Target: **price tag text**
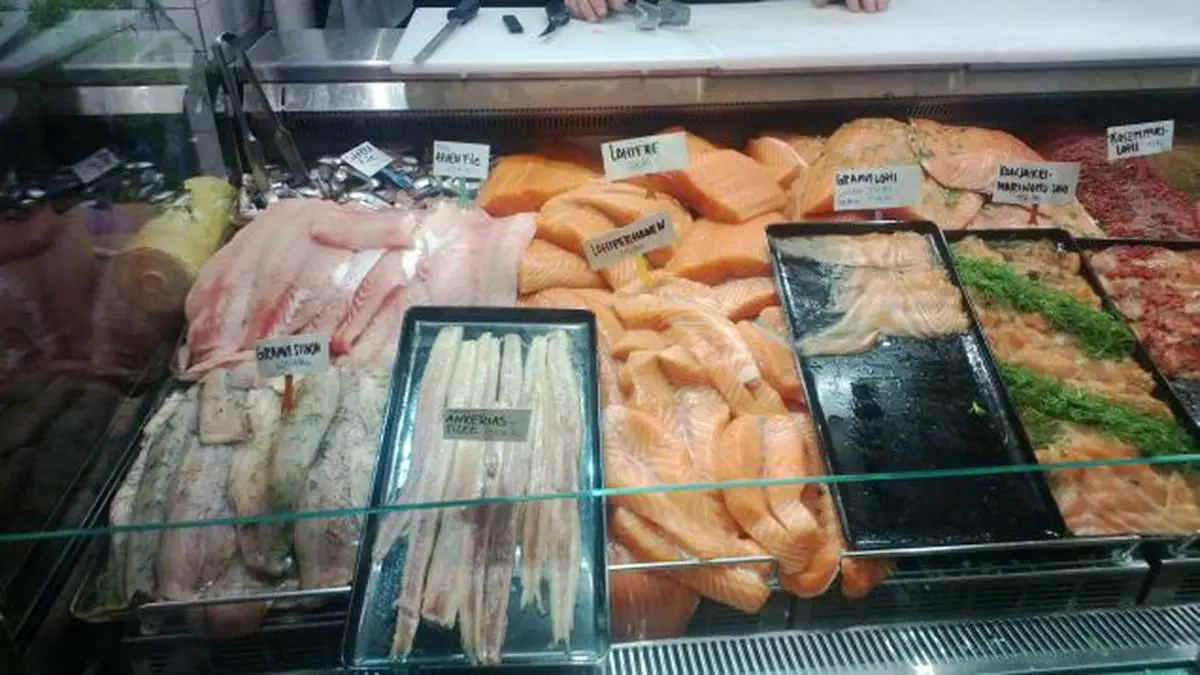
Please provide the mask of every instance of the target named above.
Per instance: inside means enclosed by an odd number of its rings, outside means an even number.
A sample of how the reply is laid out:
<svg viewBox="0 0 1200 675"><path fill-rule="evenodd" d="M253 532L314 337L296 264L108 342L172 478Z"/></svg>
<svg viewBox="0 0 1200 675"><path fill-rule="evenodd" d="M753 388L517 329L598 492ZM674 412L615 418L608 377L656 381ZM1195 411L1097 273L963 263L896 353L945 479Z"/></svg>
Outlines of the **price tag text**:
<svg viewBox="0 0 1200 675"><path fill-rule="evenodd" d="M443 440L522 442L528 441L531 414L531 409L445 409L443 413Z"/></svg>
<svg viewBox="0 0 1200 675"><path fill-rule="evenodd" d="M438 176L448 178L459 178L473 180L486 180L490 169L490 145L444 141L435 141L433 153L433 173Z"/></svg>
<svg viewBox="0 0 1200 675"><path fill-rule="evenodd" d="M1172 151L1173 146L1174 130L1174 119L1160 121L1111 127L1107 128L1107 154L1109 161L1134 157L1154 155Z"/></svg>
<svg viewBox="0 0 1200 675"><path fill-rule="evenodd" d="M915 165L899 165L838 171L835 176L834 205L835 211L843 211L897 208L916 205L921 200L921 170Z"/></svg>
<svg viewBox="0 0 1200 675"><path fill-rule="evenodd" d="M288 375L318 373L330 368L329 337L326 333L311 333L307 334L260 340L255 343L255 357L259 374L263 377L276 377Z"/></svg>
<svg viewBox="0 0 1200 675"><path fill-rule="evenodd" d="M671 171L683 170L688 167L688 156L686 134L679 132L674 133L628 139L604 143L601 147L606 177L610 180L619 180L649 174Z"/></svg>
<svg viewBox="0 0 1200 675"><path fill-rule="evenodd" d="M1079 176L1080 168L1078 163L1049 163L1017 163L1000 165L993 193L993 201L999 203L1028 205L1039 204L1059 204L1071 202L1075 197Z"/></svg>
<svg viewBox="0 0 1200 675"><path fill-rule="evenodd" d="M370 178L394 161L392 157L369 142L363 142L341 156L342 161L360 173Z"/></svg>
<svg viewBox="0 0 1200 675"><path fill-rule="evenodd" d="M591 269L601 269L612 265L627 257L643 254L679 241L668 214L657 213L640 219L629 225L604 235L587 240L584 245L584 252Z"/></svg>

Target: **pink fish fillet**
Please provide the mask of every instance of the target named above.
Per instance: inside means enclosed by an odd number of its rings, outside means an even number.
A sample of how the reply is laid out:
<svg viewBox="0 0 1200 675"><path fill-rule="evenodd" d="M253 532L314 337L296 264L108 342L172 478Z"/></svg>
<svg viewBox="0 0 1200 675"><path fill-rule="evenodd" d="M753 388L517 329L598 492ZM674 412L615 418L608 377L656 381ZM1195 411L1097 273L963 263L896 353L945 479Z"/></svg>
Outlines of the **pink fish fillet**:
<svg viewBox="0 0 1200 675"><path fill-rule="evenodd" d="M419 300L413 299L412 304L464 306L512 306L516 300L520 257L532 238L534 230L534 214L523 214L503 219L494 219L478 209L462 211L450 201L442 201L431 210L420 233L418 246L425 252L424 266L430 271L421 278Z"/></svg>
<svg viewBox="0 0 1200 675"><path fill-rule="evenodd" d="M297 238L307 239L306 230L296 227L294 222L312 201L299 199L276 202L238 232L203 265L185 301L185 311L189 327L187 341L194 362L208 360L222 350L237 350L245 341L245 333L260 267L272 253L292 249L290 241Z"/></svg>
<svg viewBox="0 0 1200 675"><path fill-rule="evenodd" d="M329 246L357 251L376 249L393 249L408 248L413 245L413 232L421 220L417 212L394 211L376 212L345 209L329 218L314 221L310 231L312 238L319 243Z"/></svg>
<svg viewBox="0 0 1200 675"><path fill-rule="evenodd" d="M334 329L331 339L331 352L335 355L347 353L376 317L395 292L408 284L412 274L406 269L405 260L414 252L403 250L390 250L385 252L359 286Z"/></svg>

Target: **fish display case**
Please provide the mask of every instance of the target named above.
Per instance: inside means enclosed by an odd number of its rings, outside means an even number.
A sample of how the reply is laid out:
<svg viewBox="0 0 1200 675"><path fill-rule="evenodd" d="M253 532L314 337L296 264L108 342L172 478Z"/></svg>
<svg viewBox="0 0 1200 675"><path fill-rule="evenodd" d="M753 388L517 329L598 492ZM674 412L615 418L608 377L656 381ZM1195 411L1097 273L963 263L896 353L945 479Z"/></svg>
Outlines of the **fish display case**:
<svg viewBox="0 0 1200 675"><path fill-rule="evenodd" d="M1149 11L1084 12L1075 0L1036 9L1064 38L1051 44L1015 29L992 51L979 26L1009 21L992 6L923 53L895 36L936 10L924 0L856 28L873 68L810 51L852 39L839 11L771 0L751 5L695 5L688 32L665 26L640 34L620 18L579 39L631 46L595 58L597 45L499 36L500 17L487 7L419 69L407 61L445 17L421 8L407 30L274 32L218 38L202 49L153 32L153 22L94 42L61 65L0 83L19 103L0 120L7 195L76 215L101 260L127 260L135 280L125 293L176 310L123 429L91 469L101 487L66 490L88 505L86 517L26 529L71 551L55 569L75 573L66 599L102 671L251 673L582 665L594 671L732 673L931 669L971 672L1188 664L1200 655L1194 420L1187 417L1188 303L1148 303L1149 267L1186 299L1196 285L1187 262L1124 254L1119 247L1155 246L1182 257L1200 235L1194 38L1179 29L1196 10L1170 0ZM574 481L554 486L552 452L507 490L502 439L433 438L448 419L420 402L437 387L463 423L516 418L486 414L506 396L504 373L528 375L541 356L546 386L571 404L531 412L530 425L584 420L586 442L555 447L584 460ZM918 233L938 260L934 270L803 262L807 283L789 283L766 241L775 227L811 239ZM999 164L1077 163L1076 200L1035 206L1003 203L994 184ZM683 164L652 174L608 181L602 143L661 134L684 147ZM917 198L898 205L837 206L839 173L901 166L912 171ZM98 384L22 384L49 421L9 452L16 467L72 416L50 399L92 400ZM1110 126L1171 121L1172 152L1109 161ZM931 337L922 294L962 307L930 342L968 346L883 365L870 359ZM664 213L675 237L635 256L594 264L597 236L617 247ZM457 326L484 368L447 367L440 330ZM1153 46L1126 35L1081 43L1107 21L1156 29ZM1076 256L1063 274L1043 251L1007 251L1025 236ZM569 330L544 342L523 326L556 315ZM121 164L86 182L69 165L113 163ZM1071 305L1061 299L1088 271L1089 297ZM1038 362L1037 339L1074 358ZM850 319L881 321L867 336L847 334ZM0 385L0 420L21 400ZM873 300L909 294L891 316ZM1021 314L1020 341L995 333ZM454 387L476 376L494 397ZM1032 405L1031 388L1058 402L1066 407ZM541 9L516 12L530 26L543 20ZM522 529L493 528L515 515ZM995 485L1020 486L994 500Z"/></svg>

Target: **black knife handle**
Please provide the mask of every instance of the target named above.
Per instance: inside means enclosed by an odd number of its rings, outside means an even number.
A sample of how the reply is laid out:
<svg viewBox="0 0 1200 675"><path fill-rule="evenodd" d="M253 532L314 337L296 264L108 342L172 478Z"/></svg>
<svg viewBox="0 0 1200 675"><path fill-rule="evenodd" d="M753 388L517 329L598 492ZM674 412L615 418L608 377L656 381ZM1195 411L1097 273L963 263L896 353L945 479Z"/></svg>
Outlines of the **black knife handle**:
<svg viewBox="0 0 1200 675"><path fill-rule="evenodd" d="M448 11L447 16L448 21L458 21L465 24L475 18L479 11L482 0L461 0L456 6Z"/></svg>

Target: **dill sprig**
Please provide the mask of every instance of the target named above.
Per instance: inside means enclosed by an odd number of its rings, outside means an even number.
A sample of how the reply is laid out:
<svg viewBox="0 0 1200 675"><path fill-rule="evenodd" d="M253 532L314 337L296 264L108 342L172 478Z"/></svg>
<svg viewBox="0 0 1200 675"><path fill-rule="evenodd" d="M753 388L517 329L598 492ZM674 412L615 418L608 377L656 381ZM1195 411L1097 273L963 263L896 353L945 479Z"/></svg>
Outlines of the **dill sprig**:
<svg viewBox="0 0 1200 675"><path fill-rule="evenodd" d="M998 367L1008 390L1017 406L1023 410L1033 411L1039 421L1047 418L1071 423L1090 428L1103 435L1118 439L1140 449L1147 456L1158 456L1182 454L1200 451L1189 435L1174 420L1132 409L1085 390L1042 375L1010 362L998 361Z"/></svg>
<svg viewBox="0 0 1200 675"><path fill-rule="evenodd" d="M1093 308L1068 293L1050 287L1021 275L1006 264L981 259L954 249L952 255L955 268L962 282L988 299L1005 304L1020 312L1036 313L1046 318L1055 328L1074 335L1080 340L1085 353L1094 358L1118 359L1130 355L1135 345L1135 335L1122 320L1100 309Z"/></svg>

